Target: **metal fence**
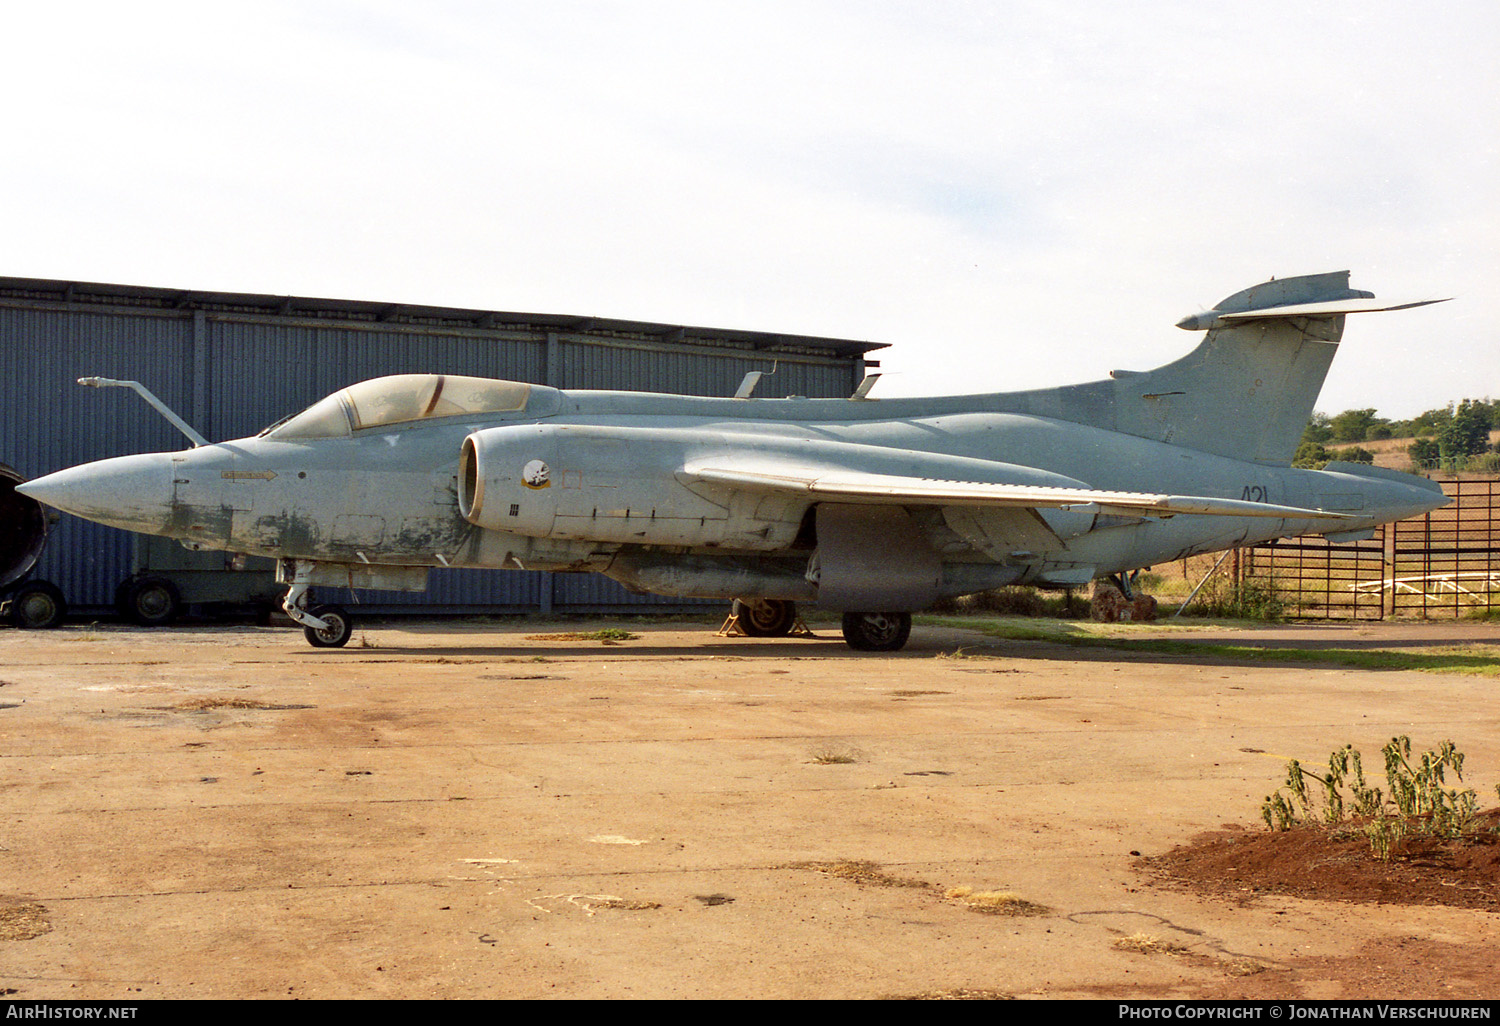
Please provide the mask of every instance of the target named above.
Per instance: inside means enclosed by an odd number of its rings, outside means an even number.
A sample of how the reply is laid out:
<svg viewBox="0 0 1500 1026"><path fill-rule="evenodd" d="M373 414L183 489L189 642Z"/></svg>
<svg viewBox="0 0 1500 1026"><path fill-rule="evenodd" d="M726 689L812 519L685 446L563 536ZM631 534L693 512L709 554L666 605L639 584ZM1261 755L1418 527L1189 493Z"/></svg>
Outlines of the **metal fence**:
<svg viewBox="0 0 1500 1026"><path fill-rule="evenodd" d="M1355 619L1379 620L1388 617L1459 617L1500 610L1500 478L1454 478L1440 482L1445 493L1456 500L1452 505L1380 528L1370 540L1337 544L1315 537L1291 539L1239 550L1230 571L1238 587L1257 586L1276 598L1285 615L1298 618Z"/></svg>

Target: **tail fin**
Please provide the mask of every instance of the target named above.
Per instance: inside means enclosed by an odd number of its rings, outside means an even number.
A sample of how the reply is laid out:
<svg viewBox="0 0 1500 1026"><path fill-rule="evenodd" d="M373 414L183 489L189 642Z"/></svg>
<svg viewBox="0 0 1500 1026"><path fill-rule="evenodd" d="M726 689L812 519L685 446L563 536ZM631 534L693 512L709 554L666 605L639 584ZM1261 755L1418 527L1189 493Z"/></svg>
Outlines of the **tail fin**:
<svg viewBox="0 0 1500 1026"><path fill-rule="evenodd" d="M1190 330L1208 330L1205 340L1184 358L1150 372L1112 372L1112 380L1008 396L1025 410L1238 459L1281 466L1289 464L1310 416L1337 347L1347 313L1406 308L1425 304L1381 305L1370 294L1348 288L1348 271L1268 281L1225 298L1212 310L1183 319L1177 326Z"/></svg>
<svg viewBox="0 0 1500 1026"><path fill-rule="evenodd" d="M1218 303L1213 311L1178 323L1189 330L1208 329L1204 341L1184 358L1153 371L1116 379L1137 401L1120 405L1121 430L1224 456L1284 466L1290 462L1316 402L1343 331L1344 314L1312 312L1296 315L1275 313L1278 308L1317 306L1373 298L1372 293L1350 290L1348 271L1270 281L1234 294ZM1255 311L1259 317L1229 319ZM1127 417L1133 405L1136 418Z"/></svg>

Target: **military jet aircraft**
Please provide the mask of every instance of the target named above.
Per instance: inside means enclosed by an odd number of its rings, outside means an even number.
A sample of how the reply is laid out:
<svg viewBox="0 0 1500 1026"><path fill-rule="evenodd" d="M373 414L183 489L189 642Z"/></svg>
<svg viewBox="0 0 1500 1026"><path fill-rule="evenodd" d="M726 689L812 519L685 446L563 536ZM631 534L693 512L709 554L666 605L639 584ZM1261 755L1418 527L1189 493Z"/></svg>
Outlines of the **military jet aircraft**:
<svg viewBox="0 0 1500 1026"><path fill-rule="evenodd" d="M1435 483L1371 466L1336 462L1317 472L1289 467L1349 314L1424 305L1379 303L1338 273L1272 280L1237 293L1177 325L1208 334L1192 353L1155 371L1113 371L1109 380L1030 391L923 399L870 399L864 386L849 399L754 399L747 384L734 399L571 389L437 373L396 375L353 384L252 437L211 444L161 406L195 445L187 451L121 456L53 473L16 489L57 509L120 528L179 539L185 546L275 557L287 592L283 606L315 646L342 646L353 630L347 610L307 600L312 586L421 590L434 566L601 572L636 591L735 601L745 633L766 637L790 632L799 602L842 613L844 637L855 649L893 652L907 643L912 614L939 599L1017 583L1067 588L1110 576L1128 588L1131 571L1187 556L1308 533L1347 540L1448 502Z"/></svg>

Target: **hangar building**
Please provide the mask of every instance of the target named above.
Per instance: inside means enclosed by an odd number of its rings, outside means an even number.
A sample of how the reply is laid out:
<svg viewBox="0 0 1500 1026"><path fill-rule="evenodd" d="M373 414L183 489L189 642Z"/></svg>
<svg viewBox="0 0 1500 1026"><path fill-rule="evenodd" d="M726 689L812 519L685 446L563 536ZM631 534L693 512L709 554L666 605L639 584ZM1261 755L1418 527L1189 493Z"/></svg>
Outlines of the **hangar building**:
<svg viewBox="0 0 1500 1026"><path fill-rule="evenodd" d="M865 357L881 343L570 316L506 312L0 277L0 459L26 479L73 465L122 454L183 449L186 440L130 390L80 388L77 378L91 376L140 381L207 438L216 441L249 435L350 383L391 373L436 372L501 378L575 389L617 389L731 396L749 370L768 372L756 388L757 397L850 395L873 362ZM56 583L75 613L111 611L141 579L172 584L139 597L147 619L160 612L167 590L186 603L264 603L283 590L270 582L270 560L251 560L243 570L228 569L224 553L191 553L164 539L146 539L64 515L54 525L32 575ZM600 612L679 603L631 594L603 576L442 569L431 574L428 593L364 595L365 609L374 612Z"/></svg>

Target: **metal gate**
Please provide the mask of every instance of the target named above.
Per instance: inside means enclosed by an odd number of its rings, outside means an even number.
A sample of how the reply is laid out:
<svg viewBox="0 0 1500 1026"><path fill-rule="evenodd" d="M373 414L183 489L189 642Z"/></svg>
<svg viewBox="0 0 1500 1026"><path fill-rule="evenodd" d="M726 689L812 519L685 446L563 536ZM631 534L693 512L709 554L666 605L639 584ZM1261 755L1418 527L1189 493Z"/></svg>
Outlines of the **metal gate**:
<svg viewBox="0 0 1500 1026"><path fill-rule="evenodd" d="M1424 515L1384 526L1368 541L1334 544L1317 537L1291 539L1240 550L1232 570L1237 586L1254 585L1274 594L1285 615L1298 618L1377 619L1388 617L1462 617L1500 610L1500 479L1455 478L1438 482L1455 503Z"/></svg>

